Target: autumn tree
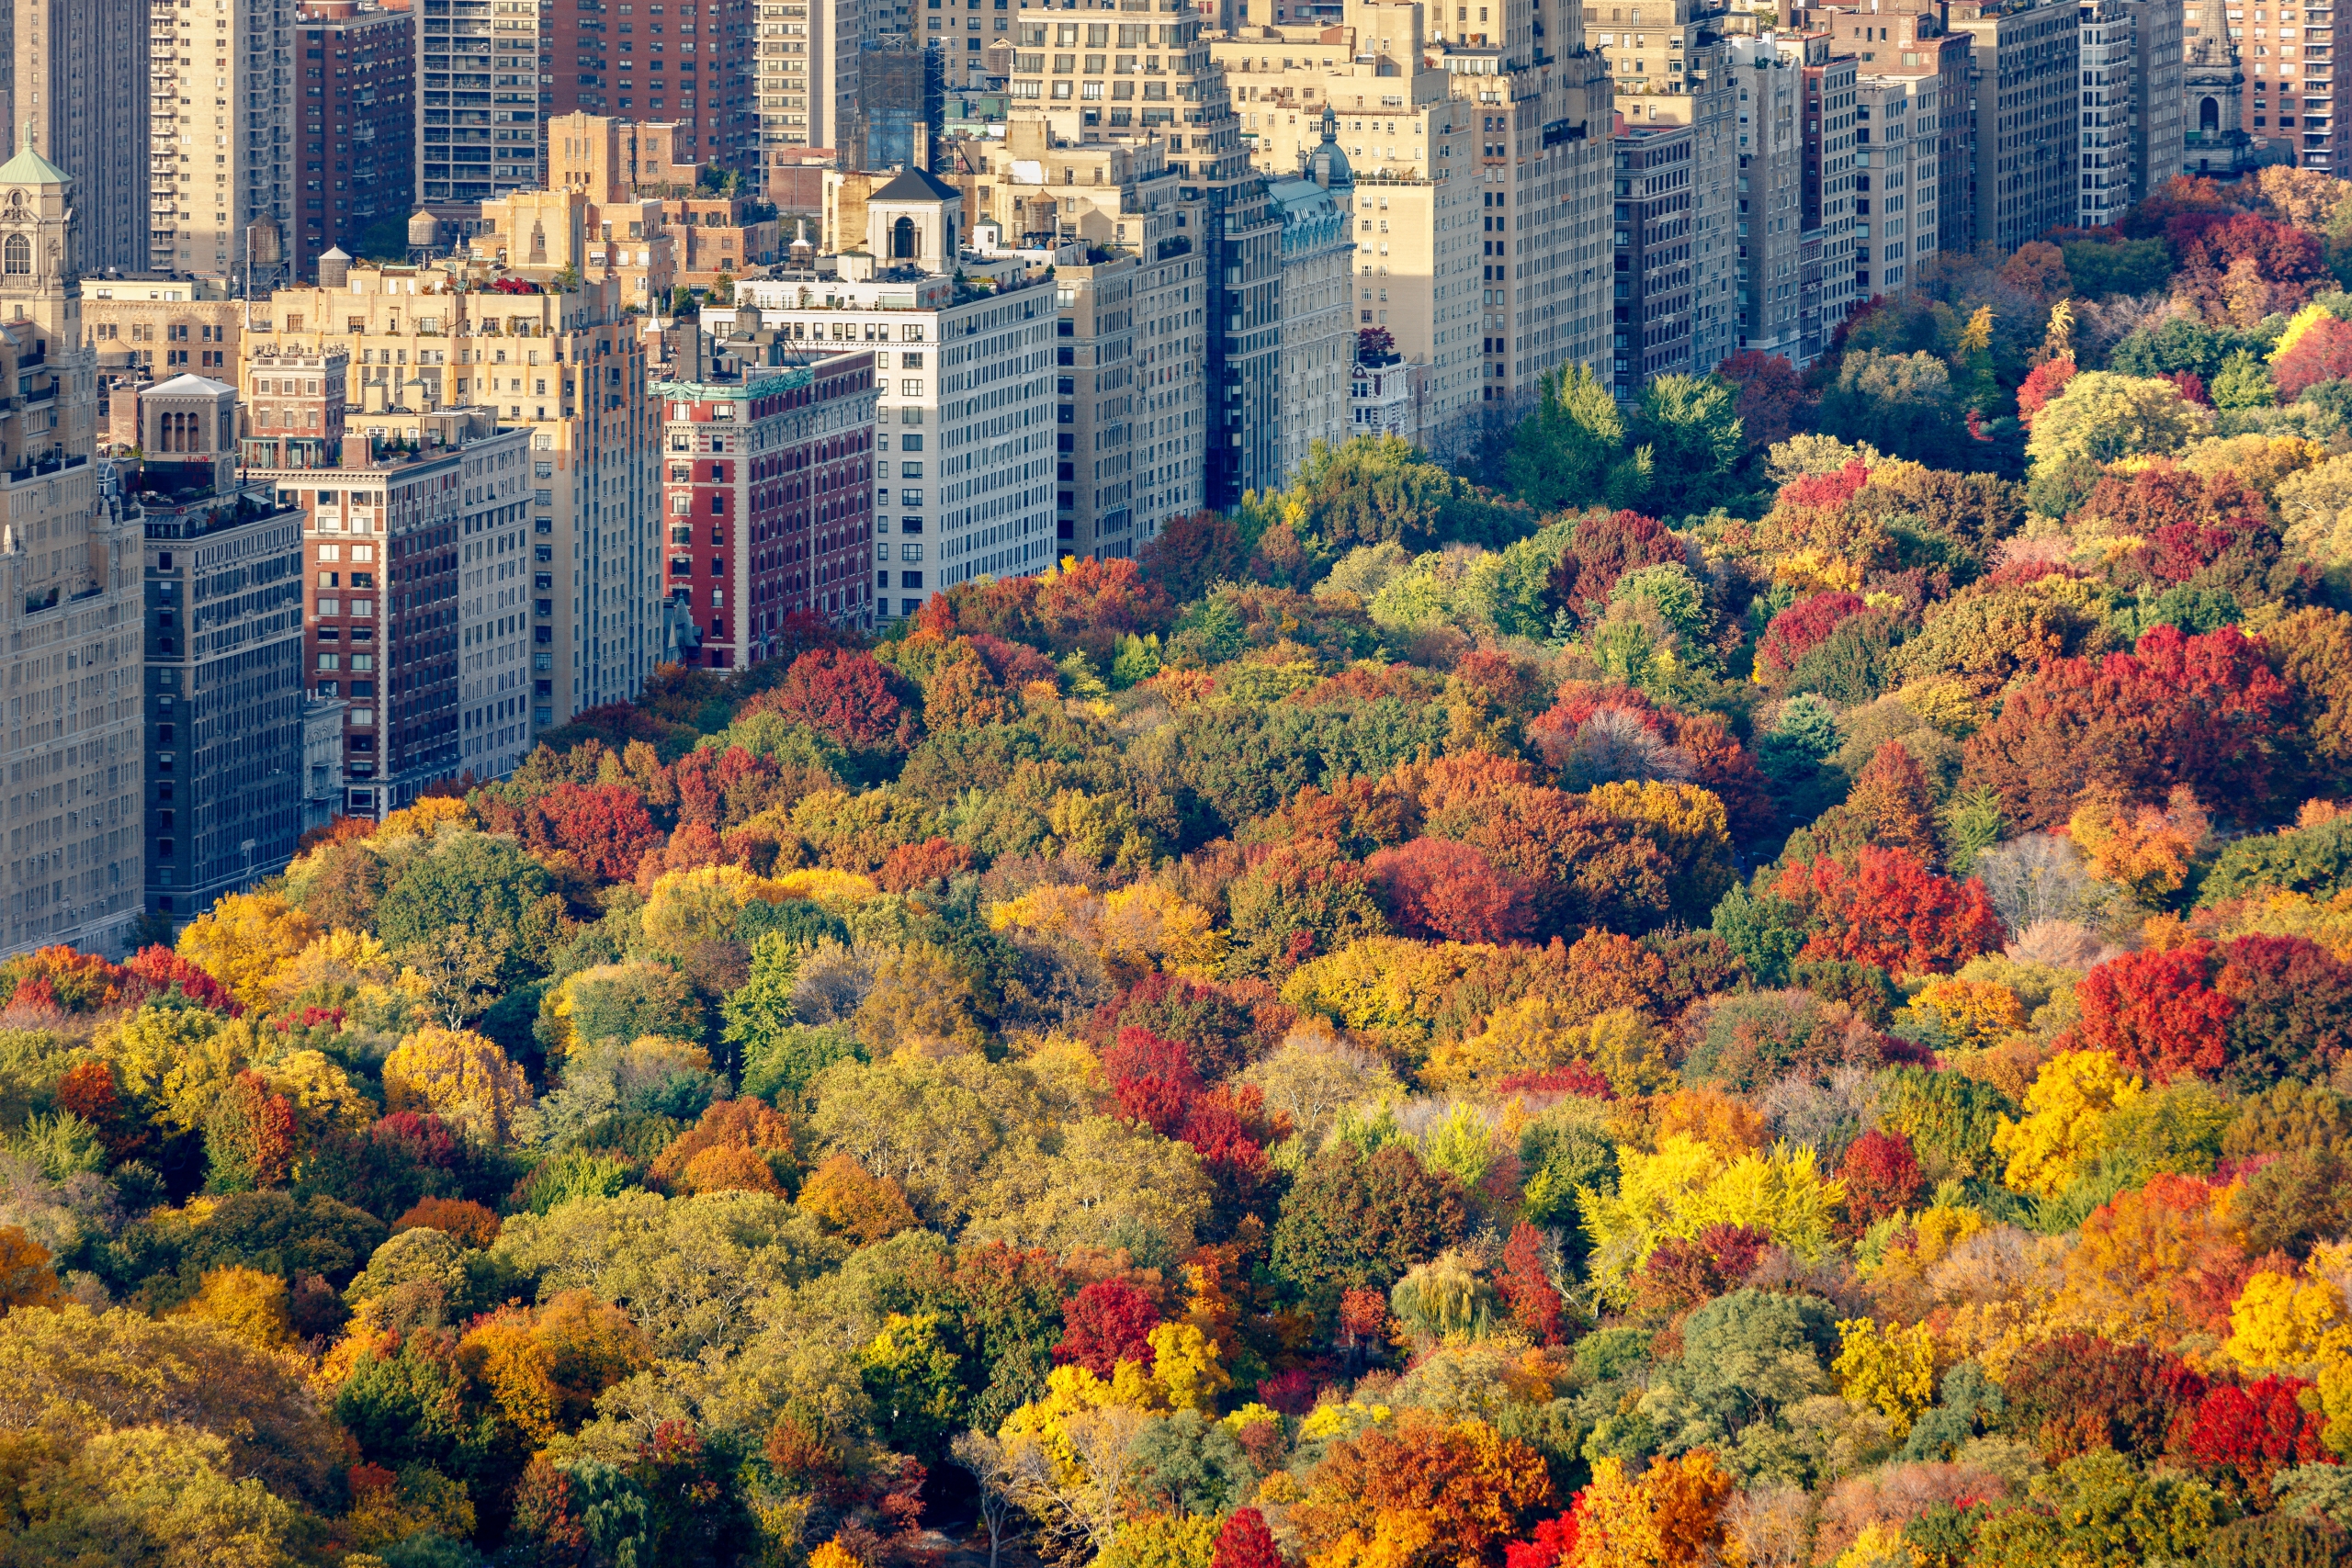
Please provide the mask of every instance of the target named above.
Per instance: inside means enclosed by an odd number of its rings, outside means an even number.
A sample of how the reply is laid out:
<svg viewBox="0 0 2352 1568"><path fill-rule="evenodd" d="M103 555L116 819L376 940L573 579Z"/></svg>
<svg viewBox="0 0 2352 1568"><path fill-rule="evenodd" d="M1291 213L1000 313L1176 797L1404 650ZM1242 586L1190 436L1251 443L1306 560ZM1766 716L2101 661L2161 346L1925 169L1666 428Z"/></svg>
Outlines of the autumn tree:
<svg viewBox="0 0 2352 1568"><path fill-rule="evenodd" d="M382 1071L388 1104L392 1111L425 1111L502 1142L509 1135L517 1114L534 1101L526 1077L494 1043L473 1032L427 1028L404 1038L385 1060Z"/></svg>
<svg viewBox="0 0 2352 1568"><path fill-rule="evenodd" d="M2124 954L2095 967L2075 988L2081 1010L2080 1037L2090 1048L2109 1053L2126 1068L2159 1084L2180 1073L2218 1077L2228 1058L2229 1022L2235 1004L2210 983L2211 944L2200 942L2169 951Z"/></svg>

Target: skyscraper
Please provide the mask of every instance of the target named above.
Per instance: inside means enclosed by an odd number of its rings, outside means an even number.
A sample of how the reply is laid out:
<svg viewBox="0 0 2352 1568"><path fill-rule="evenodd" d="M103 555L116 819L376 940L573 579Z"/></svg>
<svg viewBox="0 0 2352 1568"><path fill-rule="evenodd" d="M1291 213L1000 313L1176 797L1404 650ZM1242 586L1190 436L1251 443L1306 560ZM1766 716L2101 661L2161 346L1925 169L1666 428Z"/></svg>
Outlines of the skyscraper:
<svg viewBox="0 0 2352 1568"><path fill-rule="evenodd" d="M409 9L385 6L375 0L307 0L297 16L298 74L302 89L291 130L299 193L295 199L295 225L303 273L314 271L318 257L332 250L368 254L372 229L373 254L399 254L405 220L414 207L416 97L415 17Z"/></svg>
<svg viewBox="0 0 2352 1568"><path fill-rule="evenodd" d="M294 116L295 0L223 0L210 11L155 4L151 16L150 265L156 271L175 271L231 281L240 291L260 292L291 278L296 265Z"/></svg>
<svg viewBox="0 0 2352 1568"><path fill-rule="evenodd" d="M0 881L0 951L19 952L54 942L116 954L127 946L138 911L141 875L141 530L138 508L121 493L112 463L96 459L95 353L83 344L71 177L28 146L0 166L0 374L17 393L19 406L0 430L0 632L6 632L6 707L0 711L0 797L6 800L6 881Z"/></svg>
<svg viewBox="0 0 2352 1568"><path fill-rule="evenodd" d="M6 0L0 6L0 32L6 32L6 53L0 60L0 151L14 152L30 129L30 145L75 179L75 254L84 271L144 272L149 265L149 0Z"/></svg>
<svg viewBox="0 0 2352 1568"><path fill-rule="evenodd" d="M555 69L551 18L536 0L435 0L421 4L416 22L417 110L415 197L423 205L477 203L542 182L543 76Z"/></svg>
<svg viewBox="0 0 2352 1568"><path fill-rule="evenodd" d="M1969 198L1974 208L1973 242L2007 253L2055 228L2073 225L2079 218L2080 96L2077 32L2079 18L2075 0L1954 0L1948 9L1951 28L1971 37L1974 59L1970 85L1976 123ZM1947 202L1962 193L1947 191Z"/></svg>

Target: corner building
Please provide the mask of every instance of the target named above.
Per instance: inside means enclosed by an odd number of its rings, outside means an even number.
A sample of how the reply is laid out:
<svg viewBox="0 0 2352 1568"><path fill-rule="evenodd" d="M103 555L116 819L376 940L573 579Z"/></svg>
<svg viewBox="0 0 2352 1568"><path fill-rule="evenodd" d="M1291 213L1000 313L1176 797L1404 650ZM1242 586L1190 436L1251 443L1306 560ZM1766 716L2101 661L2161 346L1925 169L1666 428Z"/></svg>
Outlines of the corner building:
<svg viewBox="0 0 2352 1568"><path fill-rule="evenodd" d="M698 663L720 670L764 662L775 652L775 634L785 617L802 613L860 630L871 626L877 591L866 579L868 543L874 536L876 352L858 349L793 365L747 367L734 378L655 383L652 394L662 406L666 581L673 598L683 597L699 634Z"/></svg>

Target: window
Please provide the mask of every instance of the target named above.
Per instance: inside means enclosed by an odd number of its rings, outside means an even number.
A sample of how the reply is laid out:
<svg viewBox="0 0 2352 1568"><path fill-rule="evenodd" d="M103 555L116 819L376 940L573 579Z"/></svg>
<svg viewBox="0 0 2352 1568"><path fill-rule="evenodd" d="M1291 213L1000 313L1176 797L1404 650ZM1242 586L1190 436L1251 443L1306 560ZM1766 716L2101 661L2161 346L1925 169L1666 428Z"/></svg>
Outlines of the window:
<svg viewBox="0 0 2352 1568"><path fill-rule="evenodd" d="M5 263L0 263L0 269L9 276L28 276L31 271L31 245L28 238L22 234L14 234L7 237L5 251Z"/></svg>

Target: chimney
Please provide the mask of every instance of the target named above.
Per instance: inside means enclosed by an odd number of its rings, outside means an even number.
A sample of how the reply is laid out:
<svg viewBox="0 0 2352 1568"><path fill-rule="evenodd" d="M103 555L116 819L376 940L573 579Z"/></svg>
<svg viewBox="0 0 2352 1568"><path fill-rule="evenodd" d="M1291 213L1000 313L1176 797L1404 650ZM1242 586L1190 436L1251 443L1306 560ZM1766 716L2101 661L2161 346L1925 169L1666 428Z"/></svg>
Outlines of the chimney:
<svg viewBox="0 0 2352 1568"><path fill-rule="evenodd" d="M372 439L365 434L345 435L340 466L345 468L365 468L372 466Z"/></svg>

